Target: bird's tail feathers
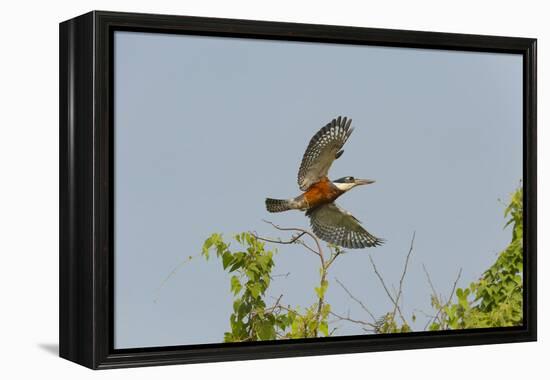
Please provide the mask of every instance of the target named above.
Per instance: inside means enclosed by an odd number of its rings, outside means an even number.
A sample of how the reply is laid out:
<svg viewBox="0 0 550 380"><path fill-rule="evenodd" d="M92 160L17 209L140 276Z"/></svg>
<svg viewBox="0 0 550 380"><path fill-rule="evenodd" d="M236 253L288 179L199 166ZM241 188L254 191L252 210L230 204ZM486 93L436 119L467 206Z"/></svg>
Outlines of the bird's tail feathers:
<svg viewBox="0 0 550 380"><path fill-rule="evenodd" d="M298 203L293 199L289 199L285 200L279 199L266 198L266 202L265 200L267 211L274 213L278 212L282 212L290 210L297 209L298 208L296 203Z"/></svg>

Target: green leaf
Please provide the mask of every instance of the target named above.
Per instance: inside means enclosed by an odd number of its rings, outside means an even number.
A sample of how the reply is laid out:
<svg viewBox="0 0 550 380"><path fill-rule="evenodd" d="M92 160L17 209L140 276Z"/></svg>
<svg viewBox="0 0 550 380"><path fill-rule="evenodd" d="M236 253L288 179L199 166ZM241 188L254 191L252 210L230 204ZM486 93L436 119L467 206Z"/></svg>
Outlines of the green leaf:
<svg viewBox="0 0 550 380"><path fill-rule="evenodd" d="M206 259L207 261L209 258L209 250L212 245L212 237L210 237L205 240L205 241L202 248L202 254Z"/></svg>
<svg viewBox="0 0 550 380"><path fill-rule="evenodd" d="M235 276L235 275L231 277L231 291L236 295L239 293L242 288L242 286L237 276Z"/></svg>
<svg viewBox="0 0 550 380"><path fill-rule="evenodd" d="M222 255L222 263L224 271L229 265L230 265L233 260L233 256L232 256L231 252L227 251Z"/></svg>
<svg viewBox="0 0 550 380"><path fill-rule="evenodd" d="M233 309L235 313L238 313L238 311L242 303L242 299L236 299L233 304Z"/></svg>
<svg viewBox="0 0 550 380"><path fill-rule="evenodd" d="M429 330L431 331L435 331L440 330L440 324L433 322L435 323L433 323L429 326Z"/></svg>
<svg viewBox="0 0 550 380"><path fill-rule="evenodd" d="M242 266L242 263L240 261L236 260L234 260L230 269L229 268L229 273L233 272L238 269Z"/></svg>
<svg viewBox="0 0 550 380"><path fill-rule="evenodd" d="M254 298L258 298L260 294L261 290L261 286L259 284L255 283L254 283L250 285L249 284L248 288L253 297Z"/></svg>
<svg viewBox="0 0 550 380"><path fill-rule="evenodd" d="M319 287L315 287L314 289L318 297L318 298L322 298L322 289Z"/></svg>
<svg viewBox="0 0 550 380"><path fill-rule="evenodd" d="M232 333L226 332L224 334L224 342L231 342L235 341L235 340Z"/></svg>
<svg viewBox="0 0 550 380"><path fill-rule="evenodd" d="M269 323L269 321L264 320L260 322L258 330L257 329L257 334L260 340L270 340L275 339L275 330L273 324Z"/></svg>
<svg viewBox="0 0 550 380"><path fill-rule="evenodd" d="M321 285L320 287L316 287L315 289L316 295L317 293L318 298L323 298L326 292L328 285L328 281L324 280Z"/></svg>
<svg viewBox="0 0 550 380"><path fill-rule="evenodd" d="M319 330L325 337L329 335L328 326L327 322L321 322L319 326Z"/></svg>
<svg viewBox="0 0 550 380"><path fill-rule="evenodd" d="M464 309L468 309L469 307L469 305L467 300L464 296L464 298L459 298L459 303Z"/></svg>

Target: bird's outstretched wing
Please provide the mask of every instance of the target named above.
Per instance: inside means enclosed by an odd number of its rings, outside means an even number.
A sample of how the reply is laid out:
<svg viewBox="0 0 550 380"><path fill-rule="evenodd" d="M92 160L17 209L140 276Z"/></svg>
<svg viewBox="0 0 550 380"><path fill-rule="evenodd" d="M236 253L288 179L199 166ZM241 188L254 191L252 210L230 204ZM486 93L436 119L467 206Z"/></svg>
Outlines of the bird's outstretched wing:
<svg viewBox="0 0 550 380"><path fill-rule="evenodd" d="M312 229L316 236L323 240L336 245L347 248L361 248L377 246L383 244L384 240L376 237L365 230L354 216L334 203L329 203L313 209L306 213L310 218L310 222Z"/></svg>
<svg viewBox="0 0 550 380"><path fill-rule="evenodd" d="M319 130L312 138L303 156L298 175L298 183L300 190L305 191L313 184L317 182L322 178L326 176L334 160L339 157L342 153L341 149L354 129L350 127L352 119L338 117Z"/></svg>

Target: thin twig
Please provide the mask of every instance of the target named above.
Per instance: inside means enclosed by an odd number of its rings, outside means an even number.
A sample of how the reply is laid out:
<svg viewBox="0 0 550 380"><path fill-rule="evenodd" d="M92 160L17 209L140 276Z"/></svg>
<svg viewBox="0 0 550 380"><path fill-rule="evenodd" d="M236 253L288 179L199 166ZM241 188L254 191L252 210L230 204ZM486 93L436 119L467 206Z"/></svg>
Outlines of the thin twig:
<svg viewBox="0 0 550 380"><path fill-rule="evenodd" d="M270 276L271 280L272 279L279 277L283 277L286 278L292 273L290 272L286 272L288 273L279 274L275 274Z"/></svg>
<svg viewBox="0 0 550 380"><path fill-rule="evenodd" d="M338 249L336 252L337 253L332 254L327 263L327 268L331 266L331 265L335 260L337 257L346 252L343 250Z"/></svg>
<svg viewBox="0 0 550 380"><path fill-rule="evenodd" d="M461 276L462 272L462 268L460 268L456 278L451 289L447 302L447 304L449 304L453 296L458 282Z"/></svg>
<svg viewBox="0 0 550 380"><path fill-rule="evenodd" d="M291 238L290 240L286 241L280 239L273 239L262 237L258 235L254 232L250 232L251 235L255 238L262 241L279 244L299 244L303 246L312 252L317 255L319 255L320 254L300 239L300 237L304 236L304 235L308 234L307 231L302 231L297 235ZM266 222L269 223L271 222Z"/></svg>
<svg viewBox="0 0 550 380"><path fill-rule="evenodd" d="M442 303L438 295L434 285L432 281L428 271L424 263L422 263L422 267L427 279L429 285L432 291L432 295L437 301L439 307L435 315L432 319L428 321L424 329L425 330L427 329L430 324L437 320L442 324L443 321L439 319L440 314L442 307Z"/></svg>
<svg viewBox="0 0 550 380"><path fill-rule="evenodd" d="M438 296L430 276L426 268L424 263L422 263L422 267L425 274L427 278L427 280L431 288L433 295L437 298Z"/></svg>
<svg viewBox="0 0 550 380"><path fill-rule="evenodd" d="M446 303L445 304L438 312L439 312L443 309L449 306L451 302L453 296L458 282L461 276L462 270L462 268L460 268L456 278L451 289L449 296Z"/></svg>
<svg viewBox="0 0 550 380"><path fill-rule="evenodd" d="M284 228L277 225L269 221L265 220L263 220L264 222L269 224L271 225L278 230L283 231L293 231L300 232L309 236L314 240L316 244L318 249L315 253L319 256L322 261L323 265L324 263L324 259L321 246L319 241L315 235L308 231L300 228Z"/></svg>
<svg viewBox="0 0 550 380"><path fill-rule="evenodd" d="M414 310L413 308L413 312L420 313L426 317L426 318L430 318L430 319L434 318L434 315L432 314L430 314L421 309L419 309L415 308Z"/></svg>
<svg viewBox="0 0 550 380"><path fill-rule="evenodd" d="M337 318L339 320L343 320L362 325L372 327L373 329L377 327L372 323L360 320L353 319L349 317L345 317L337 314L337 313L331 311L330 314Z"/></svg>
<svg viewBox="0 0 550 380"><path fill-rule="evenodd" d="M372 319L375 322L376 318L373 314L366 306L363 302L354 296L338 278L335 278L335 281L339 284L352 300L353 300L361 306L361 307Z"/></svg>
<svg viewBox="0 0 550 380"><path fill-rule="evenodd" d="M283 294L281 294L276 300L275 304L272 306L263 309L263 314L274 314L277 309L279 309L279 303L283 296ZM258 311L256 310L252 310L250 313L250 317L252 317L258 314Z"/></svg>
<svg viewBox="0 0 550 380"><path fill-rule="evenodd" d="M282 299L283 295L282 293L277 299L274 305L268 309L266 309L264 310L269 310L269 309L274 310L278 307L281 299Z"/></svg>
<svg viewBox="0 0 550 380"><path fill-rule="evenodd" d="M284 241L280 239L274 240L276 239L271 239L258 236L255 232L250 232L251 235L255 238L262 241L280 244L291 244L296 243L301 236L305 235L305 232L299 234L287 241Z"/></svg>
<svg viewBox="0 0 550 380"><path fill-rule="evenodd" d="M410 247L408 253L406 257L404 268L400 279L398 291L395 301L395 307L394 305L393 315L395 316L396 311L398 306L397 306L401 297L402 293L402 289L403 283L407 270L410 257L413 251L415 236L416 232L413 232L413 235L411 240Z"/></svg>
<svg viewBox="0 0 550 380"><path fill-rule="evenodd" d="M462 268L460 268L456 278L451 289L449 296L447 300L443 305L443 303L440 296L438 296L430 276L424 264L422 264L423 269L433 293L434 297L437 299L439 306L436 313L427 323L424 328L425 331L430 324L437 320L443 328L444 321L441 317L441 313L444 308L448 307L451 302L457 285L461 276L462 272Z"/></svg>
<svg viewBox="0 0 550 380"><path fill-rule="evenodd" d="M313 253L318 255L318 252L316 251L307 244L302 240L297 240L296 243L301 245L308 249L309 251L313 252Z"/></svg>
<svg viewBox="0 0 550 380"><path fill-rule="evenodd" d="M388 289L386 285L373 260L371 255L369 253L369 259L373 267L375 273L382 285L387 295L397 310L399 314L400 317L404 323L407 323L403 315L399 306L395 301L395 300Z"/></svg>
<svg viewBox="0 0 550 380"><path fill-rule="evenodd" d="M297 315L302 317L302 314L298 313L296 310L289 308L291 307L284 306L279 304L278 306L277 304L277 309L279 309L284 310L288 312L292 312L296 314Z"/></svg>
<svg viewBox="0 0 550 380"><path fill-rule="evenodd" d="M189 256L178 264L177 266L173 268L171 272L165 277L159 286L156 291L156 295L153 301L156 304L160 296L160 293L163 288L166 284L176 273L180 269L186 264L194 258L194 256Z"/></svg>

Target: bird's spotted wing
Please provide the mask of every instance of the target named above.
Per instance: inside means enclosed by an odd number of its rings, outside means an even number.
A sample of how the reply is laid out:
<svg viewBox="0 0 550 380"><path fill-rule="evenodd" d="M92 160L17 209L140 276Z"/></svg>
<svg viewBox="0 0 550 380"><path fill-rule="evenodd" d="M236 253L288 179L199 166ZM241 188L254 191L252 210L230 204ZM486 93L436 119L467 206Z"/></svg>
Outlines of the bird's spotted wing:
<svg viewBox="0 0 550 380"><path fill-rule="evenodd" d="M331 203L309 210L306 215L310 216L310 222L312 229L316 236L323 240L336 245L347 248L361 248L378 246L382 244L383 240L372 235L363 228L355 217L345 210L333 203Z"/></svg>
<svg viewBox="0 0 550 380"><path fill-rule="evenodd" d="M328 171L334 160L341 155L340 151L354 129L350 127L352 119L338 117L319 130L312 138L303 156L298 175L298 184L301 190L305 191L313 184L317 182L328 174Z"/></svg>

